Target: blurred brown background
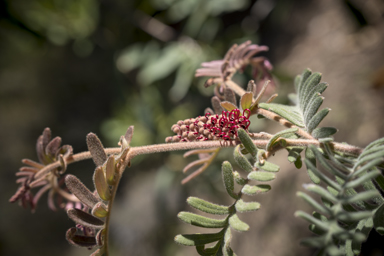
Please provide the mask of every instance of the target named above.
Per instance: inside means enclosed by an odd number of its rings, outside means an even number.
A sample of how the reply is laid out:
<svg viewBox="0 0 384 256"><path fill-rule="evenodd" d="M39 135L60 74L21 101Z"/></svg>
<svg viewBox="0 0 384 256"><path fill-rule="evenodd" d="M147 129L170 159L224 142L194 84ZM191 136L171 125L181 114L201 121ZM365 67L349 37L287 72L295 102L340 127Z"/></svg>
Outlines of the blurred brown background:
<svg viewBox="0 0 384 256"><path fill-rule="evenodd" d="M323 73L323 80L329 83L323 106L333 110L323 122L322 126L333 126L339 129L334 139L363 147L371 141L384 135L384 3L379 0L309 0L214 0L208 1L146 0L140 1L98 0L2 0L0 4L0 180L0 255L89 255L88 250L70 247L65 240L65 231L74 224L63 211L53 212L47 209L46 197L42 198L35 213L7 202L17 188L14 174L21 165L21 158L35 159L35 142L45 127L51 127L54 136L61 136L64 144L73 145L75 152L86 151L85 135L91 131L98 134L105 146L114 146L129 125L135 125L134 146L163 142L165 137L171 135L170 126L178 120L200 115L210 103L211 90L203 88L204 79L194 79L192 75L201 62L221 58L232 44L247 40L270 47L270 51L262 55L269 57L274 67L273 73L279 86L277 101L287 102L286 94L293 91L293 78L307 68ZM173 242L173 237L180 233L205 232L182 223L175 217L180 210L194 211L184 202L188 196L196 196L222 204L232 203L225 195L220 174L220 161L231 157L231 151L224 150L213 165L202 175L184 186L179 183L185 175L180 171L193 158L183 159L182 153L158 154L136 159L124 175L113 211L112 236L112 255L197 255L194 248L180 247ZM306 223L292 216L297 209L312 211L294 195L309 180L304 169L297 170L287 162L285 153L278 153L274 161L281 164L281 170L269 193L253 199L262 203L261 211L240 216L252 226L248 233L234 233L233 248L238 255L310 255L314 252L298 245L300 238L309 234ZM75 174L90 187L94 165L89 161L70 166L68 172ZM254 131L276 132L282 128L267 121L257 120L252 125ZM379 243L364 245L363 255L384 255L384 250ZM373 234L369 241L383 242L383 238ZM236 78L244 84L250 77L246 75Z"/></svg>

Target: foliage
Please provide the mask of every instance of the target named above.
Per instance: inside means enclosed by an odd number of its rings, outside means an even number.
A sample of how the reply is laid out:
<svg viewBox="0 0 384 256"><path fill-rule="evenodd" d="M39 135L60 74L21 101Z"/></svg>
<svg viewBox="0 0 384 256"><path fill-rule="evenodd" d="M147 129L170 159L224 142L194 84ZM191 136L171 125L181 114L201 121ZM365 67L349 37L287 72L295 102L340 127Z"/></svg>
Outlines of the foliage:
<svg viewBox="0 0 384 256"><path fill-rule="evenodd" d="M187 182L207 169L217 155L220 148L233 147L233 158L244 173L235 172L228 159L222 163L222 178L227 194L235 201L229 206L219 205L197 197L189 197L186 203L203 213L224 216L218 219L184 211L178 214L178 218L184 222L198 227L221 229L211 233L177 235L174 240L179 244L195 247L199 255L236 255L231 247L232 230L244 232L251 227L239 218L238 213L257 211L261 206L259 202L247 201L246 196L257 196L272 190L269 182L275 179L280 167L268 160L279 150L288 150L288 162L293 162L299 170L302 166L302 151L305 157L304 162L313 184L303 184L306 190L320 196L321 203L302 191L297 194L315 209L312 215L299 210L295 214L310 223L310 230L317 236L304 239L303 244L318 248L318 255L357 255L370 230L374 227L380 234L384 233L383 212L383 198L379 192L384 189L384 178L381 172L384 161L384 139L378 139L363 149L348 144L335 142L331 136L338 130L332 127L318 127L329 112L328 108L319 110L323 100L321 94L327 87L327 83L320 83L321 75L308 69L295 79L296 94L290 96L294 106L272 103L277 95L273 95L265 102L260 101L269 86L274 86L273 82L267 81L272 67L266 58L254 56L268 47L255 45L248 42L231 47L223 59L204 63L195 76L210 76L205 86L214 86L214 95L212 99L212 108L207 108L204 115L180 120L170 128L176 134L166 138L166 143L134 147L130 146L133 135L133 126L129 127L125 135L120 137L119 148L104 148L98 137L91 132L87 137L88 152L74 154L71 146L61 146L61 138L51 139L50 129L45 129L37 144L39 163L29 160L22 161L28 165L18 172L20 187L10 202L20 201L26 208L28 202L33 210L42 194L49 191L49 205L53 209L54 195L58 194L66 203L60 205L77 225L67 231L66 238L71 244L95 249L94 255L108 255L110 219L117 188L123 173L136 156L168 151L189 150L184 156L198 154L199 158L185 167L184 171L202 165L182 182ZM64 173L69 164L92 158L96 167L93 175L94 192L90 191L76 176ZM250 129L250 119L252 115L276 121L286 128L272 135L264 132L253 133ZM246 90L232 80L235 73L242 70L249 65L264 84L261 88L253 81L249 82ZM39 186L44 186L34 197L31 190Z"/></svg>

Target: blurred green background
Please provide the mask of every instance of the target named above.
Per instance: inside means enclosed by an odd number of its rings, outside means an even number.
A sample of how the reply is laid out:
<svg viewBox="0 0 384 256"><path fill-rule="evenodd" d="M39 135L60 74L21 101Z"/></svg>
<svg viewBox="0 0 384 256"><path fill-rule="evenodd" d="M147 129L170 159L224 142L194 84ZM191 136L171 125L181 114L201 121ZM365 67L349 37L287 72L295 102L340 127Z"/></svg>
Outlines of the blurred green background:
<svg viewBox="0 0 384 256"><path fill-rule="evenodd" d="M130 0L9 0L0 2L0 193L0 255L88 255L90 251L69 246L65 239L65 231L74 224L63 211L53 212L47 209L46 197L42 197L35 214L7 201L17 189L14 174L21 165L21 158L35 159L35 142L45 127L51 127L54 136L59 136L77 152L86 150L85 135L90 132L97 133L106 147L114 146L130 124L136 126L132 146L164 142L165 137L172 135L170 127L179 120L200 115L209 106L212 89L203 87L204 79L193 79L194 72L201 62L221 59L232 44L247 40L270 47L270 51L261 55L268 57L274 66L273 74L278 85L279 101L286 102L286 94L293 91L292 79L306 67L323 73L323 79L331 85L325 93L324 105L333 109L322 125L336 126L339 130L334 139L363 147L371 141L384 135L384 3L379 0L315 0ZM231 202L225 195L220 175L220 161L231 157L231 150L223 150L218 159L205 173L183 186L179 182L186 176L180 172L192 158L184 159L181 152L138 157L124 174L113 211L112 236L112 255L196 255L195 249L178 246L172 241L175 235L181 233L204 232L179 222L176 216L180 210L194 211L185 204L187 196L196 196L225 205ZM312 251L298 245L299 238L309 234L306 223L293 217L295 209L311 210L303 203L296 199L295 194L308 179L303 169L296 170L286 162L285 153L279 153L274 161L283 166L271 192L256 199L262 203L262 209L255 213L245 214L241 217L252 225L248 233L234 235L233 248L238 255L308 255ZM91 175L95 166L90 161L70 166L68 172L76 174L88 187L92 187ZM250 129L272 133L282 129L278 125L256 119ZM383 249L372 244L364 248L364 255L383 255ZM236 78L245 85L250 77L246 74ZM381 239L373 235L369 240Z"/></svg>

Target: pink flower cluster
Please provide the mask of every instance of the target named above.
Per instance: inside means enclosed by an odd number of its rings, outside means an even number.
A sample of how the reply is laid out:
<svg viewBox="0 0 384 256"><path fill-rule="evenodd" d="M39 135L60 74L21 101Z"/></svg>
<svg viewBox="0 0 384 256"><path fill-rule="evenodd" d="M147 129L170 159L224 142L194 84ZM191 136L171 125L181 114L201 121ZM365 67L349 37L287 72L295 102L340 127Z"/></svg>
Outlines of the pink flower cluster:
<svg viewBox="0 0 384 256"><path fill-rule="evenodd" d="M167 137L165 142L183 142L194 141L217 140L229 140L237 138L237 130L240 128L247 130L250 124L249 118L251 113L249 109L245 109L243 113L237 108L230 111L222 111L221 115L215 114L211 115L210 113L205 114L205 116L201 117L187 119L183 121L179 121L170 128L177 135Z"/></svg>

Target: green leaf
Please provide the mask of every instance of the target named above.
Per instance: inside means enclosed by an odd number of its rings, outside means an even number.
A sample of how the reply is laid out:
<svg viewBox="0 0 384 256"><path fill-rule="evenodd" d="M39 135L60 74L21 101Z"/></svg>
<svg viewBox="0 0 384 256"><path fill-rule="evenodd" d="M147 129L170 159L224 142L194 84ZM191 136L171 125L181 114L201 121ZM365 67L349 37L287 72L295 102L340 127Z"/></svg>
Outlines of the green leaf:
<svg viewBox="0 0 384 256"><path fill-rule="evenodd" d="M241 199L237 201L235 205L236 211L241 213L245 212L249 212L258 210L260 207L260 203L256 202L245 202Z"/></svg>
<svg viewBox="0 0 384 256"><path fill-rule="evenodd" d="M324 214L329 214L330 212L330 210L324 207L316 201L313 198L306 194L302 192L297 192L297 196L302 198L303 199L319 212L323 213Z"/></svg>
<svg viewBox="0 0 384 256"><path fill-rule="evenodd" d="M304 186L306 190L317 194L323 198L327 199L329 201L334 202L338 202L338 198L322 187L318 185L313 184L309 184Z"/></svg>
<svg viewBox="0 0 384 256"><path fill-rule="evenodd" d="M376 211L373 218L373 224L375 229L379 234L384 235L384 217L383 219L384 213L384 204L382 204Z"/></svg>
<svg viewBox="0 0 384 256"><path fill-rule="evenodd" d="M247 184L248 180L243 178L244 177L241 177L239 173L236 170L234 173L234 176L236 183L242 186L246 184Z"/></svg>
<svg viewBox="0 0 384 256"><path fill-rule="evenodd" d="M248 184L244 186L241 191L245 194L248 195L252 196L257 194L264 193L268 192L271 188L271 186L265 184L259 185L248 185Z"/></svg>
<svg viewBox="0 0 384 256"><path fill-rule="evenodd" d="M276 175L275 174L270 172L253 171L248 174L248 179L254 180L257 181L265 182L266 181L270 181L274 179L275 179Z"/></svg>
<svg viewBox="0 0 384 256"><path fill-rule="evenodd" d="M188 204L196 209L200 210L200 211L212 214L221 215L225 215L230 213L229 208L230 207L225 206L217 205L196 197L190 197L186 200Z"/></svg>
<svg viewBox="0 0 384 256"><path fill-rule="evenodd" d="M309 214L302 211L296 211L295 214L296 217L299 217L304 219L309 222L313 224L318 228L324 231L327 231L330 227L327 223L320 220L310 215Z"/></svg>
<svg viewBox="0 0 384 256"><path fill-rule="evenodd" d="M219 220L201 216L193 213L187 212L181 212L178 214L178 218L183 221L189 224L196 226L207 228L221 228L225 227L227 223L227 219L223 219Z"/></svg>
<svg viewBox="0 0 384 256"><path fill-rule="evenodd" d="M240 145L238 145L234 150L234 158L237 163L241 168L247 172L252 172L254 170L253 167L246 157L240 152Z"/></svg>
<svg viewBox="0 0 384 256"><path fill-rule="evenodd" d="M328 185L334 188L339 191L341 190L341 186L329 178L321 172L315 167L313 165L308 159L305 159L305 163L306 163L308 169L312 169L311 170L314 174L317 177L321 180L325 182Z"/></svg>
<svg viewBox="0 0 384 256"><path fill-rule="evenodd" d="M345 186L345 188L352 188L356 187L360 185L362 185L366 182L369 181L374 178L381 174L381 172L377 170L373 170L369 172L368 172L364 175L352 181L348 182Z"/></svg>
<svg viewBox="0 0 384 256"><path fill-rule="evenodd" d="M241 232L250 230L249 229L249 225L244 222L240 220L236 214L233 214L229 219L229 223L231 227L232 228L236 230Z"/></svg>
<svg viewBox="0 0 384 256"><path fill-rule="evenodd" d="M178 235L174 238L175 242L182 245L189 246L196 246L208 244L219 240L223 238L224 235L222 231L218 233L214 233L198 234L190 234Z"/></svg>
<svg viewBox="0 0 384 256"><path fill-rule="evenodd" d="M314 153L310 148L306 148L305 151L305 159L309 161L312 165L312 166L316 168L316 158ZM319 184L321 180L320 179L319 177L315 175L313 171L306 165L307 169L307 172L309 176L313 183L318 184Z"/></svg>
<svg viewBox="0 0 384 256"><path fill-rule="evenodd" d="M231 165L228 161L224 161L222 165L222 173L224 184L228 194L233 198L236 199L238 199L238 194L234 192L234 180L233 169Z"/></svg>
<svg viewBox="0 0 384 256"><path fill-rule="evenodd" d="M327 108L323 109L317 113L308 121L307 130L309 133L313 133L312 132L320 123L329 112L330 110L330 108Z"/></svg>
<svg viewBox="0 0 384 256"><path fill-rule="evenodd" d="M250 154L254 157L256 157L257 153L257 149L253 141L245 130L241 128L239 128L237 132L238 134L238 136L241 142Z"/></svg>
<svg viewBox="0 0 384 256"><path fill-rule="evenodd" d="M337 215L337 219L346 222L351 222L360 221L360 220L369 218L373 216L373 213L370 211L362 211L358 212L342 212Z"/></svg>
<svg viewBox="0 0 384 256"><path fill-rule="evenodd" d="M267 161L263 161L265 162L262 164L259 163L261 162L257 162L255 163L255 167L256 167L262 170L269 172L277 172L281 169L280 168L278 165L271 163Z"/></svg>
<svg viewBox="0 0 384 256"><path fill-rule="evenodd" d="M300 154L303 150L303 148L299 147L289 147L285 148L287 149L289 153L288 156L288 161L292 163L296 162L298 158L299 159L300 158Z"/></svg>
<svg viewBox="0 0 384 256"><path fill-rule="evenodd" d="M336 128L332 127L320 127L313 130L311 135L315 138L323 138L328 137L334 134L338 131Z"/></svg>
<svg viewBox="0 0 384 256"><path fill-rule="evenodd" d="M304 128L305 126L304 121L300 112L299 111L298 107L294 106L288 106L280 104L272 103L261 103L257 106L259 106L259 108L265 109L273 112L283 118L289 121L295 125L299 127Z"/></svg>
<svg viewBox="0 0 384 256"><path fill-rule="evenodd" d="M279 132L274 135L268 142L267 146L266 147L267 151L271 150L271 149L279 138L286 135L288 136L297 132L298 130L298 128L291 128Z"/></svg>
<svg viewBox="0 0 384 256"><path fill-rule="evenodd" d="M370 191L365 191L357 193L356 195L350 196L351 197L341 199L341 201L344 205L345 202L346 204L360 202L358 201L363 201L368 200L374 197L379 196L380 196L380 193L376 190L368 190Z"/></svg>

